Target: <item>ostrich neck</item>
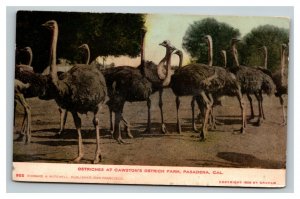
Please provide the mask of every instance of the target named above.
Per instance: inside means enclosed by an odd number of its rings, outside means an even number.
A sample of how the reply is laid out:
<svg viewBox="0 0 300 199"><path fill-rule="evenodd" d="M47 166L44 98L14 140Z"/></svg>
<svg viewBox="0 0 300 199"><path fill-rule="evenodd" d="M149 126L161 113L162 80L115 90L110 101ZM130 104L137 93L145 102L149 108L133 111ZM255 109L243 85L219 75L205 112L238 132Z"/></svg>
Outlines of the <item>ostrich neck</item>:
<svg viewBox="0 0 300 199"><path fill-rule="evenodd" d="M144 42L145 38L145 34L143 34L141 40L141 65L143 65L145 61L145 57L144 53L145 49Z"/></svg>
<svg viewBox="0 0 300 199"><path fill-rule="evenodd" d="M207 39L208 47L208 65L211 66L213 65L213 47L212 40L211 39Z"/></svg>
<svg viewBox="0 0 300 199"><path fill-rule="evenodd" d="M285 49L282 49L281 52L281 83L283 86L284 82L284 76L285 62Z"/></svg>
<svg viewBox="0 0 300 199"><path fill-rule="evenodd" d="M179 67L182 67L183 57L183 55L181 54L177 55L179 56Z"/></svg>
<svg viewBox="0 0 300 199"><path fill-rule="evenodd" d="M164 64L167 60L169 51L166 47L166 53L164 57L162 59L157 66L157 73L160 79L162 80L166 78L166 75L163 71L165 70L164 65Z"/></svg>
<svg viewBox="0 0 300 199"><path fill-rule="evenodd" d="M264 50L264 68L267 69L268 53L268 52L266 48Z"/></svg>
<svg viewBox="0 0 300 199"><path fill-rule="evenodd" d="M235 65L238 66L239 66L238 55L238 53L236 47L236 43L233 43L232 46L232 52L234 60Z"/></svg>
<svg viewBox="0 0 300 199"><path fill-rule="evenodd" d="M223 53L223 58L224 66L226 69L227 65L227 57L226 53Z"/></svg>
<svg viewBox="0 0 300 199"><path fill-rule="evenodd" d="M30 50L28 51L29 55L29 60L28 65L31 66L32 65L33 55L32 51Z"/></svg>
<svg viewBox="0 0 300 199"><path fill-rule="evenodd" d="M57 40L58 38L58 27L54 27L52 34L52 40L50 52L50 74L53 82L55 86L57 86L58 78L57 74L56 57Z"/></svg>
<svg viewBox="0 0 300 199"><path fill-rule="evenodd" d="M169 85L170 84L172 72L171 71L171 58L172 52L171 50L167 50L166 56L167 58L167 70L166 77L163 82L162 84L164 87Z"/></svg>
<svg viewBox="0 0 300 199"><path fill-rule="evenodd" d="M88 46L86 47L87 53L87 59L86 64L88 65L90 62L90 50Z"/></svg>

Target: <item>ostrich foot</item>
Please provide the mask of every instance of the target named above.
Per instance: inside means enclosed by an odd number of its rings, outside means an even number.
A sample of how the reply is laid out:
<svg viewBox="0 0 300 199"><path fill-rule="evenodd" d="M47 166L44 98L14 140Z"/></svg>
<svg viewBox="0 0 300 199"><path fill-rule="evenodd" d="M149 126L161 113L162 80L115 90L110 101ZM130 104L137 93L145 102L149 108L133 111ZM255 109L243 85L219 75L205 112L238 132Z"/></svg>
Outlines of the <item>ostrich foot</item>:
<svg viewBox="0 0 300 199"><path fill-rule="evenodd" d="M288 122L284 121L279 125L282 126L286 126L288 124L286 123Z"/></svg>
<svg viewBox="0 0 300 199"><path fill-rule="evenodd" d="M200 135L200 142L204 142L206 139L205 134L207 134L203 131L205 130L201 130Z"/></svg>
<svg viewBox="0 0 300 199"><path fill-rule="evenodd" d="M84 155L79 155L78 157L71 161L71 162L75 163L79 163L83 156Z"/></svg>
<svg viewBox="0 0 300 199"><path fill-rule="evenodd" d="M178 122L177 124L177 133L180 134L181 134L181 126Z"/></svg>
<svg viewBox="0 0 300 199"><path fill-rule="evenodd" d="M131 139L134 138L132 134L131 133L130 129L127 125L125 128L125 132L127 133L127 137Z"/></svg>
<svg viewBox="0 0 300 199"><path fill-rule="evenodd" d="M31 136L25 136L26 138L25 137L25 142L26 144L30 144L31 142Z"/></svg>
<svg viewBox="0 0 300 199"><path fill-rule="evenodd" d="M215 121L215 125L224 125L224 123L217 120Z"/></svg>
<svg viewBox="0 0 300 199"><path fill-rule="evenodd" d="M19 133L17 138L15 140L16 142L20 142L24 141L25 143L25 135L21 133Z"/></svg>
<svg viewBox="0 0 300 199"><path fill-rule="evenodd" d="M117 140L115 137L115 139L118 143L119 144L129 144L129 143L125 141L121 138L117 138Z"/></svg>
<svg viewBox="0 0 300 199"><path fill-rule="evenodd" d="M168 132L168 131L165 124L163 123L161 126L161 133L163 134L167 134Z"/></svg>
<svg viewBox="0 0 300 199"><path fill-rule="evenodd" d="M101 162L102 158L101 154L99 155L97 155L93 162L93 164L97 164L97 163Z"/></svg>
<svg viewBox="0 0 300 199"><path fill-rule="evenodd" d="M145 134L152 134L151 128L147 128L142 132Z"/></svg>
<svg viewBox="0 0 300 199"><path fill-rule="evenodd" d="M234 135L245 134L245 128L241 127L239 130L235 130L233 133Z"/></svg>
<svg viewBox="0 0 300 199"><path fill-rule="evenodd" d="M258 118L257 123L256 121L255 126L261 126L262 122L263 124L263 119L262 118Z"/></svg>
<svg viewBox="0 0 300 199"><path fill-rule="evenodd" d="M198 133L198 131L195 123L191 126L193 126L193 131L197 133Z"/></svg>
<svg viewBox="0 0 300 199"><path fill-rule="evenodd" d="M60 136L63 132L62 128L61 130L58 130L60 131L55 134L58 136Z"/></svg>
<svg viewBox="0 0 300 199"><path fill-rule="evenodd" d="M254 115L252 115L248 118L248 122L249 120L250 122L254 120L255 119Z"/></svg>

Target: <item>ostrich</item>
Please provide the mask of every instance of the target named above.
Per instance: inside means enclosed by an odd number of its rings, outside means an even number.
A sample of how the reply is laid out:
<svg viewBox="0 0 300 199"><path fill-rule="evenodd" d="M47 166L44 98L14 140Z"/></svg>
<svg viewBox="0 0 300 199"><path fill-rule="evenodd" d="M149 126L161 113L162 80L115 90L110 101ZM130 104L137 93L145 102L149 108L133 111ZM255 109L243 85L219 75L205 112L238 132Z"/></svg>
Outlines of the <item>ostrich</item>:
<svg viewBox="0 0 300 199"><path fill-rule="evenodd" d="M231 41L231 48L234 62L234 66L230 67L231 72L233 72L236 76L241 85L243 94L247 94L248 99L249 99L251 110L251 120L254 115L253 111L252 100L250 96L250 94L254 94L258 102L259 113L259 117L256 124L260 126L263 118L263 108L262 100L263 102L262 94L263 92L269 95L273 94L275 91L275 85L271 77L264 73L260 70L250 67L240 65L238 59L238 54L237 50L236 45L240 40L234 37Z"/></svg>
<svg viewBox="0 0 300 199"><path fill-rule="evenodd" d="M151 119L150 110L151 104L150 95L168 85L170 79L171 73L167 72L170 70L170 60L171 54L175 49L170 43L169 41L165 41L159 45L166 47L166 55L160 62L157 66L152 62L147 61L143 61L143 52L142 55L142 62L140 66L136 68L126 66L114 68L109 70L114 70L114 73L110 72L108 77L106 79L108 85L113 85L109 101L107 103L111 111L115 112L115 119L113 137L120 143L125 143L121 137L120 128L120 122L122 118L123 108L126 101L130 102L143 101L147 101L148 115L148 119L146 131L151 132ZM160 76L164 76L166 77L162 80L159 79L159 71L164 71L161 69L167 60L167 70L166 74L160 74Z"/></svg>
<svg viewBox="0 0 300 199"><path fill-rule="evenodd" d="M180 134L180 122L178 116L178 110L180 102L179 100L179 96L190 95L196 96L202 100L198 103L198 107L202 107L202 111L205 112L205 115L200 136L201 140L205 140L207 121L208 123L208 117L214 103L214 99L217 99L221 96L226 95L231 96L235 96L238 98L241 110L242 121L242 126L239 133L243 133L246 126L245 118L244 103L242 97L241 88L234 75L223 68L222 67L212 66L212 59L213 55L212 46L212 38L208 35L204 37L208 40L209 46L209 65L199 64L193 64L180 68L182 69L174 72L176 73L172 76L171 87L176 96L177 112L177 125ZM193 130L197 130L194 124L194 112L193 101L192 103L192 114ZM209 69L211 74L213 70L216 75L211 76L214 78L212 78L207 75L204 78L203 76ZM208 79L210 83L208 84L204 84L199 81L200 77L203 81ZM188 92L184 91L184 87L192 89ZM204 104L207 107L204 110ZM201 94L199 97L199 92ZM190 78L188 77L190 74Z"/></svg>
<svg viewBox="0 0 300 199"><path fill-rule="evenodd" d="M48 77L38 74L34 73L32 69L33 68L26 65L16 65L15 72L15 83L14 87L15 97L15 110L16 108L16 103L19 102L24 108L25 112L22 124L20 137L18 139L22 138L25 133L25 143L30 143L31 141L31 112L30 107L27 101L26 102L26 98L37 97L41 97L46 94L46 86L48 79Z"/></svg>
<svg viewBox="0 0 300 199"><path fill-rule="evenodd" d="M96 138L97 142L96 147L96 151L93 163L98 163L101 159L100 143L99 126L99 121L97 117L97 114L99 110L99 105L104 102L107 93L105 80L103 75L96 67L92 67L88 65L84 66L74 66L59 79L57 74L56 55L56 51L58 35L58 26L56 20L50 20L42 25L50 30L52 34L51 48L50 61L50 70L51 82L54 88L54 94L56 103L62 108L67 110L71 112L74 120L75 125L78 135L78 156L72 161L76 162L80 162L80 161L84 155L82 139L81 132L81 120L78 113L82 114L84 113L91 112L94 114L93 123L95 127L96 131Z"/></svg>
<svg viewBox="0 0 300 199"><path fill-rule="evenodd" d="M68 112L66 110L59 107L58 109L60 114L60 129L58 133L57 134L57 135L61 135L61 134L64 130L65 125L67 117ZM81 49L85 50L87 54L87 58L85 64L76 64L76 66L84 66L89 64L90 60L90 50L88 44L83 44L78 47L80 49ZM60 72L59 70L58 74L59 76L64 72Z"/></svg>
<svg viewBox="0 0 300 199"><path fill-rule="evenodd" d="M287 84L288 80L287 79L287 70L285 70L285 62L287 45L286 44L282 44L281 47L281 63L280 61L281 68L274 73L272 74L272 78L276 86L276 89L275 96L279 98L282 109L282 114L283 120L282 125L286 125L287 124L286 115L286 111L284 105L285 104L284 101L283 95L287 95L288 91Z"/></svg>
<svg viewBox="0 0 300 199"><path fill-rule="evenodd" d="M15 67L15 78L14 91L15 95L14 102L14 111L16 111L16 104L19 102L24 108L24 112L25 112L21 128L21 133L19 139L23 139L25 134L25 143L31 143L31 111L30 106L25 98L39 97L45 94L45 85L47 81L47 77L34 73L32 66L31 66L33 54L30 47L26 47L20 51L28 52L29 57L27 65L21 64L17 64Z"/></svg>

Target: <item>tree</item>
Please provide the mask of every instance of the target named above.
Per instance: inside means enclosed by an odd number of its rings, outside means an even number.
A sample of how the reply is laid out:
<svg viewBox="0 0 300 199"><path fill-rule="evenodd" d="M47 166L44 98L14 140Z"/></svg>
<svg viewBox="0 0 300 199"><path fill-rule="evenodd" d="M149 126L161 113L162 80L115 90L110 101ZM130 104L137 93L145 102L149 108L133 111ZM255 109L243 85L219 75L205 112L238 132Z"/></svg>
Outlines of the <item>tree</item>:
<svg viewBox="0 0 300 199"><path fill-rule="evenodd" d="M196 21L192 24L188 28L183 39L183 43L182 45L185 50L189 53L193 61L200 63L207 63L208 59L208 53L207 44L203 42L202 37L208 34L212 36L213 42L213 48L214 52L213 63L215 65L222 65L223 61L221 56L220 51L225 49L229 54L230 44L230 40L234 37L240 36L239 30L232 27L225 23L221 23L213 18L207 18L200 21ZM227 60L230 62L231 59Z"/></svg>
<svg viewBox="0 0 300 199"><path fill-rule="evenodd" d="M275 71L279 67L280 63L280 54L281 44L284 43L288 44L289 40L289 32L287 29L281 28L271 25L265 25L252 29L248 34L243 37L243 41L239 47L239 55L241 59L241 63L245 65L254 66L264 66L264 61L262 52L258 49L262 47L262 46L266 46L268 50L268 67L271 71Z"/></svg>
<svg viewBox="0 0 300 199"><path fill-rule="evenodd" d="M36 11L20 11L17 13L16 34L16 46L21 48L29 45L32 48L34 56L33 61L34 70L37 72L41 72L45 67L49 65L50 43L50 32L41 27L41 24L49 20L53 19L57 21L59 26L59 33L57 53L58 54L57 58L64 58L69 60L73 63L82 63L83 57L77 47L86 42L89 46L91 51L91 60L93 60L99 56L106 56L110 55L117 56L124 55L132 57L135 57L139 55L141 50L140 47L141 36L145 29L144 24L145 22L144 15L140 14L101 13L58 12Z"/></svg>

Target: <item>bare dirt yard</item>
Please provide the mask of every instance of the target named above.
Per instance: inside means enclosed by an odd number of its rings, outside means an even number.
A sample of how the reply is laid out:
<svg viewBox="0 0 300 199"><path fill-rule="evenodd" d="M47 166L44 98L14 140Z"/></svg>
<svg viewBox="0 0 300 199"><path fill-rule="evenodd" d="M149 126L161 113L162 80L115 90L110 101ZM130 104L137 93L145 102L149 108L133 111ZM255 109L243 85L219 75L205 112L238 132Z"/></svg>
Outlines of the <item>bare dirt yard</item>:
<svg viewBox="0 0 300 199"><path fill-rule="evenodd" d="M264 96L264 107L266 119L260 127L254 125L253 121L248 123L245 134L237 135L232 132L240 128L240 111L238 102L236 98L226 97L222 99L223 106L215 108L217 120L225 124L218 125L216 130L210 130L206 142L200 142L197 133L193 132L191 126L191 110L190 105L191 97L181 97L180 113L182 124L182 134L177 134L176 129L176 114L175 97L170 89L166 89L163 94L164 106L164 114L169 134L160 134L160 114L158 104L158 92L151 96L152 102L151 114L153 131L151 135L143 133L147 122L147 109L146 102L126 103L124 111L124 115L131 123L134 139L126 139L130 144L119 144L111 138L109 130L109 114L107 106L103 105L99 116L101 124L101 147L103 159L100 164L137 165L173 166L208 167L263 168L285 168L286 156L286 126L281 126L282 116L279 101L275 96ZM34 98L28 100L32 108L32 143L26 144L22 141L16 140L20 131L23 117L23 109L17 106L16 117L16 127L14 132L13 151L13 162L35 162L66 163L77 156L77 135L71 114L68 115L65 132L60 136L55 136L59 129L59 115L58 108L54 100L44 101ZM92 163L96 146L96 138L92 120L92 114L82 115L82 131L85 153L81 163ZM257 103L253 96L255 114L258 114ZM250 114L248 102L245 97L248 116ZM201 123L197 123L199 130Z"/></svg>

